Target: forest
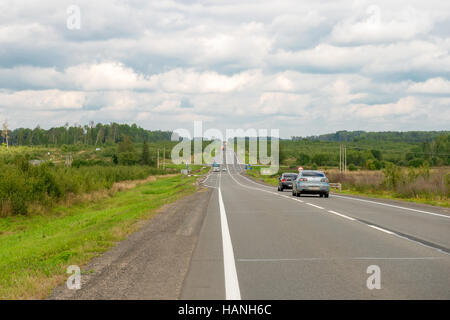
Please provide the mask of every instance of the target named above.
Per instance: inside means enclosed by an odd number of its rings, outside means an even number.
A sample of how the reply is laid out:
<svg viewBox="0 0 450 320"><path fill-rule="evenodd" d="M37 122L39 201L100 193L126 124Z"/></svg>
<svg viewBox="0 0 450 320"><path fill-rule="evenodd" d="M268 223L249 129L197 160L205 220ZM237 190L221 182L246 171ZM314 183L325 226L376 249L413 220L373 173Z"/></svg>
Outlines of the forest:
<svg viewBox="0 0 450 320"><path fill-rule="evenodd" d="M170 140L172 132L156 130L154 131L146 130L134 124L130 125L126 124L111 123L109 124L95 123L92 121L87 125L78 125L70 126L67 122L64 126L58 127L54 127L47 130L43 129L38 126L34 129L24 128L18 128L8 132L10 145L24 146L39 145L55 145L59 146L64 144L71 145L81 144L94 146L106 144L113 144L121 141L126 135L134 142L155 142L165 140Z"/></svg>
<svg viewBox="0 0 450 320"><path fill-rule="evenodd" d="M404 133L405 140L398 140L399 133L387 133L383 132L375 133L359 134L351 138L352 134L347 134L347 140L340 141L327 138L336 135L325 135L320 138L309 138L286 140L280 141L280 163L287 165L300 164L309 166L330 167L339 167L340 144L345 145L347 150L347 163L349 170L355 170L359 168L374 170L378 170L385 167L387 162L406 167L419 167L426 163L431 166L450 166L450 132L418 132Z"/></svg>

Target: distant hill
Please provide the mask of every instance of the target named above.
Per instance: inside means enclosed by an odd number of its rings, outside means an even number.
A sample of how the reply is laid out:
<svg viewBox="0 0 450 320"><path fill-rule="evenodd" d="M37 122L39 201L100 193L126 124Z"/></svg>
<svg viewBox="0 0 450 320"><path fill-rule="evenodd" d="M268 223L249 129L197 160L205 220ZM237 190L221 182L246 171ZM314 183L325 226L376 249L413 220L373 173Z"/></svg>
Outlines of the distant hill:
<svg viewBox="0 0 450 320"><path fill-rule="evenodd" d="M313 136L303 137L296 137L294 136L290 139L295 141L302 140L341 142L373 142L377 141L392 142L401 142L414 143L429 142L441 135L450 134L450 131L409 131L403 132L395 131L377 132L355 131L338 131L334 133Z"/></svg>

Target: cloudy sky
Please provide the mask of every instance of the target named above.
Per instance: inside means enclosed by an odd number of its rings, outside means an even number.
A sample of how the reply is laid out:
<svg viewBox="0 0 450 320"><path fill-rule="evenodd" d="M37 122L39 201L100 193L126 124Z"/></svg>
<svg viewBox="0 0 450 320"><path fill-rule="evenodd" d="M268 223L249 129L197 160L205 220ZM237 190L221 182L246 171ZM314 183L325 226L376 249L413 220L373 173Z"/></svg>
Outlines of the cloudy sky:
<svg viewBox="0 0 450 320"><path fill-rule="evenodd" d="M250 0L170 1L42 0L38 1L2 0L0 4L0 121L8 120L11 127L49 127L68 123L108 122L135 123L147 129L165 129L186 128L192 130L194 120L203 120L206 128L279 128L282 137L333 132L337 130L435 130L450 129L450 2L439 0L374 0L268 1ZM69 29L66 22L73 17L67 10L71 4L81 9L81 29Z"/></svg>

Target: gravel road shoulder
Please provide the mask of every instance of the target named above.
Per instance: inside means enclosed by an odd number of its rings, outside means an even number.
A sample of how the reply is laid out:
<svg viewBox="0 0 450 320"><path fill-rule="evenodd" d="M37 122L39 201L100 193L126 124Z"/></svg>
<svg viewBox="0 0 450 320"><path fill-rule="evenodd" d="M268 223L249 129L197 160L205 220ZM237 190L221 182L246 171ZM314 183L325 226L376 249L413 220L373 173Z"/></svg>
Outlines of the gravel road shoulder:
<svg viewBox="0 0 450 320"><path fill-rule="evenodd" d="M199 191L161 208L158 214L144 224L141 228L108 252L91 260L82 270L81 282L83 286L78 290L70 290L63 284L54 289L49 299L177 299L180 295L183 281L188 270L192 254L196 244L212 191L207 189L200 189Z"/></svg>

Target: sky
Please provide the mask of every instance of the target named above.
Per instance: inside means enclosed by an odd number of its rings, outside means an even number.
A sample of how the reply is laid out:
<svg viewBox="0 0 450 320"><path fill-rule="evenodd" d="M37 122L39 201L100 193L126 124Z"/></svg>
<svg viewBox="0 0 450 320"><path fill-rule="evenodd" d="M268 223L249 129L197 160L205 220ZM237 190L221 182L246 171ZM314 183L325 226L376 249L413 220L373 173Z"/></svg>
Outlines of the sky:
<svg viewBox="0 0 450 320"><path fill-rule="evenodd" d="M216 128L224 132L228 128L280 129L280 137L306 136L345 130L385 131L390 130L450 130L450 2L439 0L418 0L374 1L356 0L284 1L234 0L196 1L42 0L38 1L2 0L0 4L0 122L7 120L11 128L60 126L66 123L84 125L90 121L101 122L135 123L149 130L171 130L182 128L192 131L194 120L203 121L203 128ZM80 10L79 17L73 5Z"/></svg>

